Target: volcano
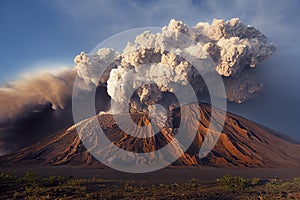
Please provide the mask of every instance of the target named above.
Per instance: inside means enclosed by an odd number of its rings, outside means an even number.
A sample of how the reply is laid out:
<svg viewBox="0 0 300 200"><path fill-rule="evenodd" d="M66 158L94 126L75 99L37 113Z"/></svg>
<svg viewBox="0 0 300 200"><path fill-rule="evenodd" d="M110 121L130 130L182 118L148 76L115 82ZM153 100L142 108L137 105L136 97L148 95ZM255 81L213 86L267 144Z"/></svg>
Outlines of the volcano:
<svg viewBox="0 0 300 200"><path fill-rule="evenodd" d="M184 117L182 122L187 124L187 127L197 127L197 133L190 146L177 161L171 164L177 166L209 166L227 168L287 168L300 166L300 144L284 135L269 129L263 126L239 116L230 113L226 113L226 120L218 141L212 150L206 157L202 158L198 157L199 150L203 142L209 126L211 114L211 106L206 104L200 104L200 107L191 104L185 106L200 116L200 121L185 121ZM12 165L16 164L35 165L57 165L88 166L103 167L104 165L94 158L85 147L80 138L75 125L67 129L61 131L43 140L36 144L23 149L17 152L3 156L0 160L1 165ZM109 114L102 114L97 116L99 122L106 135L113 144L127 151L140 152L149 152L154 151L168 144L173 138L171 133L175 133L177 128L180 117L180 111L172 112L173 127L167 130L163 129L153 137L145 138L138 138L127 134L119 128L113 116ZM135 113L130 115L134 122L139 125L146 124L150 122L149 118L143 113ZM174 145L174 151L181 151L180 145ZM88 123L92 119L88 119L81 123ZM118 116L122 118L122 113Z"/></svg>

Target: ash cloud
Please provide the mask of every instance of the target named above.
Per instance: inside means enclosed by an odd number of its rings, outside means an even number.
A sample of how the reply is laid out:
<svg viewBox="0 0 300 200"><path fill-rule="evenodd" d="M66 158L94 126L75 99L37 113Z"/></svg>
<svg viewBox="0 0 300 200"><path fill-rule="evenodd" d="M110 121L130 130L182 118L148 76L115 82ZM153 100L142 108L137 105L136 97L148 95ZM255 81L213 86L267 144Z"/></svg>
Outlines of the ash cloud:
<svg viewBox="0 0 300 200"><path fill-rule="evenodd" d="M134 112L147 109L150 113L154 110L151 105L158 102L169 101L168 95L176 91L179 87L191 82L197 94L201 95L207 93L205 84L195 69L195 66L202 66L201 70L213 76L217 75L223 78L226 91L226 98L230 101L241 103L256 97L262 92L262 86L250 69L265 61L275 50L275 45L267 43L267 38L258 30L252 26L245 25L239 19L235 18L228 21L220 20L213 20L212 24L199 22L195 27L190 27L181 21L171 20L168 26L162 28L161 33L154 34L147 32L137 36L134 43L128 43L127 47L120 53L108 48L100 49L97 53L91 54L81 53L73 59L77 67L56 74L45 72L26 77L19 81L9 83L7 87L0 88L0 155L10 152L13 145L20 142L8 142L7 138L17 135L23 137L22 130L17 130L18 123L29 124L23 120L39 113L45 113L57 115L50 119L52 125L58 120L66 119L66 123L58 125L61 129L72 121L70 105L75 77L80 77L82 81L81 87L88 92L93 87L101 87L101 94L95 99L104 105L99 110L107 110L109 106L107 102L111 99L121 106L110 112L120 112L125 107L126 99L131 99L129 92L132 88L139 87L130 103L130 111ZM143 85L141 80L151 80L156 83ZM40 130L27 129L35 135L39 134ZM45 117L45 124L49 123L49 118ZM49 109L57 111L49 113ZM189 62L182 58L189 58ZM216 65L211 64L211 59Z"/></svg>
<svg viewBox="0 0 300 200"><path fill-rule="evenodd" d="M76 75L76 71L73 69L64 69L54 72L41 72L26 76L18 81L7 83L6 87L0 88L0 156L20 149L37 142L41 139L46 137L62 129L72 125L73 121L72 116L71 101L73 85Z"/></svg>
<svg viewBox="0 0 300 200"><path fill-rule="evenodd" d="M93 84L97 86L100 84L107 84L107 90L112 99L119 104L118 112L122 112L122 108L126 108L127 101L130 97L132 88L139 88L136 94L139 101L147 106L151 104L148 100L152 96L151 102L159 102L162 97L162 93L171 92L175 92L179 87L187 84L187 81L194 83L193 86L197 94L207 93L205 84L197 74L194 68L200 65L200 70L205 73L222 77L225 85L227 100L238 103L242 103L253 98L257 97L262 90L262 84L255 77L251 70L271 56L275 49L275 45L271 43L267 43L267 37L253 26L243 24L237 17L227 21L218 19L213 20L212 24L200 22L195 27L190 27L181 21L171 20L168 26L162 28L160 33L154 34L147 32L137 36L134 43L129 43L121 54L110 49L105 48L100 50L95 54L90 55L82 53L75 58L79 75L87 85ZM141 80L152 80L157 85L149 89L149 85L143 85ZM94 80L99 80L99 72L106 66L106 74L101 79L100 83ZM135 100L130 109L139 110ZM182 58L189 58L191 62L188 62ZM213 79L210 84L214 84Z"/></svg>
<svg viewBox="0 0 300 200"><path fill-rule="evenodd" d="M67 69L57 73L42 72L29 76L24 77L18 81L8 83L6 87L0 89L0 124L12 124L20 118L25 118L28 114L40 111L44 105L51 104L53 110L62 109L65 107L67 100L70 100L72 93L73 83L76 75L76 71L72 69Z"/></svg>

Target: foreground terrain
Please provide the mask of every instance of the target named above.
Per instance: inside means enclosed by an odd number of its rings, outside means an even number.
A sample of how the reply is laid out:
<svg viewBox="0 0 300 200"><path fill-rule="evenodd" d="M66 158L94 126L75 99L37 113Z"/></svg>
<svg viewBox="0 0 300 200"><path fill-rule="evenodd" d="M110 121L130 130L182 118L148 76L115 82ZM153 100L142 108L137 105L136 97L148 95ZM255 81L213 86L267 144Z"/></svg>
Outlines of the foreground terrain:
<svg viewBox="0 0 300 200"><path fill-rule="evenodd" d="M0 181L0 198L3 199L300 199L300 177L289 180L277 179L263 179L256 177L249 179L244 178L240 176L232 176L227 174L212 181L205 181L195 178L189 180L161 183L149 183L138 181L113 180L94 178L79 178L53 175L49 176L39 176L31 172L27 172L21 176L16 176L1 170Z"/></svg>
<svg viewBox="0 0 300 200"><path fill-rule="evenodd" d="M199 117L199 121L188 120L183 116L183 122L188 128L186 134L196 131L196 136L190 147L178 160L168 167L151 173L135 174L125 173L108 168L93 157L82 143L76 125L52 135L36 144L0 158L0 166L2 171L0 179L0 199L272 199L300 199L300 177L300 161L300 144L285 136L253 122L233 114L227 113L224 127L217 143L208 156L202 159L198 158L198 154L208 130L211 114L211 108L207 105L201 105L199 110L195 105L187 105L177 112L172 113L173 126L170 130L175 134L178 127L178 122L185 110L190 111ZM98 120L106 135L111 141L115 145L128 151L139 152L151 152L160 148L172 141L173 134L167 134L163 129L153 137L143 140L130 136L119 128L111 115L103 114L98 116ZM136 113L131 116L134 122L139 125L149 123L149 119L141 113ZM181 152L180 144L175 143L172 149ZM87 127L91 119L88 119L82 123L83 127ZM97 147L99 139L95 136L93 146ZM104 158L110 155L108 150L108 154L103 154ZM223 114L220 110L218 114Z"/></svg>

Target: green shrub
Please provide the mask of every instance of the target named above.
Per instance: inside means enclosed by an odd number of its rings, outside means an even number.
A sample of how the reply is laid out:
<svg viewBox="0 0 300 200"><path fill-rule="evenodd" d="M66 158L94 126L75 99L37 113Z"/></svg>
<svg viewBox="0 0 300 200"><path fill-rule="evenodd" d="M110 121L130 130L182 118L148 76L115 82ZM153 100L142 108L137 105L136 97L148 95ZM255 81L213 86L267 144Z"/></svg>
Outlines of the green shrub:
<svg viewBox="0 0 300 200"><path fill-rule="evenodd" d="M57 176L41 177L37 175L36 174L31 172L27 172L24 176L18 179L18 181L24 184L29 185L34 185L48 187L58 186L63 184L64 183L69 179L62 176Z"/></svg>
<svg viewBox="0 0 300 200"><path fill-rule="evenodd" d="M222 177L222 178L217 180L219 183L220 181L222 185L226 190L241 189L245 188L247 185L248 180L247 182L247 180L239 176L232 176L228 174L227 174Z"/></svg>
<svg viewBox="0 0 300 200"><path fill-rule="evenodd" d="M273 192L277 190L279 188L273 183L269 182L265 185L265 189L269 192Z"/></svg>
<svg viewBox="0 0 300 200"><path fill-rule="evenodd" d="M19 179L21 182L30 183L38 183L40 179L35 173L31 172L26 172L25 176L24 176Z"/></svg>
<svg viewBox="0 0 300 200"><path fill-rule="evenodd" d="M294 178L293 182L298 186L300 186L300 177L295 177L297 178Z"/></svg>
<svg viewBox="0 0 300 200"><path fill-rule="evenodd" d="M251 184L254 185L258 185L260 182L260 178L256 177L253 177L251 180Z"/></svg>
<svg viewBox="0 0 300 200"><path fill-rule="evenodd" d="M61 176L51 176L43 178L40 181L40 185L42 186L46 186L48 187L53 186L57 186L62 185L65 181L66 183L67 179Z"/></svg>
<svg viewBox="0 0 300 200"><path fill-rule="evenodd" d="M71 178L69 178L65 180L64 185L67 186L78 186L83 185L89 182L89 180L83 179Z"/></svg>
<svg viewBox="0 0 300 200"><path fill-rule="evenodd" d="M22 192L15 191L13 195L13 198L16 199L24 199L25 193L20 193Z"/></svg>
<svg viewBox="0 0 300 200"><path fill-rule="evenodd" d="M0 172L0 182L14 181L13 180L15 179L11 174L7 173L2 170Z"/></svg>

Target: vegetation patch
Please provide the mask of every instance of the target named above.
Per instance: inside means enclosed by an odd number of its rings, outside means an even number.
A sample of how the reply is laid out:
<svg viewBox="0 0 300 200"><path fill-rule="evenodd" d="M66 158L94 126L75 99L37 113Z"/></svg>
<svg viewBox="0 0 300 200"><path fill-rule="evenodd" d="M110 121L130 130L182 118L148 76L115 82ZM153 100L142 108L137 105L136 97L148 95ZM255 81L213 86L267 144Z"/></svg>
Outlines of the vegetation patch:
<svg viewBox="0 0 300 200"><path fill-rule="evenodd" d="M139 199L195 199L300 199L300 177L291 181L277 180L262 180L257 177L250 179L246 179L239 176L232 176L228 174L214 181L204 181L194 178L189 181L182 181L171 183L151 184L128 181L120 182L120 181L97 179L98 178L88 179L80 179L71 177L55 176L42 177L30 172L21 177L16 177L1 170L0 179L0 199L73 199Z"/></svg>

